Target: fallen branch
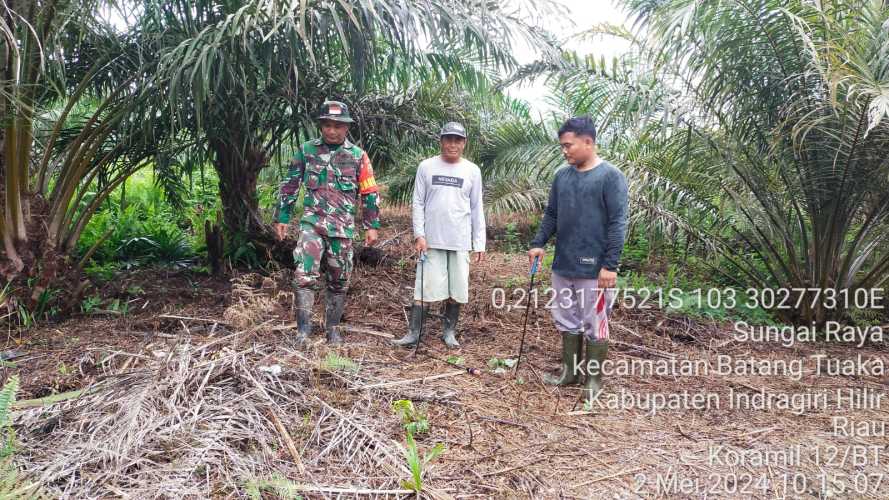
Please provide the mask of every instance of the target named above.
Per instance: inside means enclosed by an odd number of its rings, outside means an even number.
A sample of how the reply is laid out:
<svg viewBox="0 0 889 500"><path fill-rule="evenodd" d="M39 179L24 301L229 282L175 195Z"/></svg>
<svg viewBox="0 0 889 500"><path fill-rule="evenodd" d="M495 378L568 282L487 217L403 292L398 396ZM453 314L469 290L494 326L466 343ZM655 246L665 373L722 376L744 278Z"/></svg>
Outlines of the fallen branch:
<svg viewBox="0 0 889 500"><path fill-rule="evenodd" d="M411 230L404 230L397 233L392 237L382 242L377 244L376 247L377 248L381 249L389 244L395 240L399 239L401 236L409 232Z"/></svg>
<svg viewBox="0 0 889 500"><path fill-rule="evenodd" d="M40 398L25 400L14 401L11 408L15 409L33 408L35 407L48 406L60 402L78 398L86 392L86 389L79 389Z"/></svg>
<svg viewBox="0 0 889 500"><path fill-rule="evenodd" d="M354 326L343 325L342 329L348 332L371 335L389 339L395 338L395 336L391 334Z"/></svg>
<svg viewBox="0 0 889 500"><path fill-rule="evenodd" d="M482 416L481 420L513 426L523 428L530 431L531 429L529 426L521 423L499 418L488 417Z"/></svg>
<svg viewBox="0 0 889 500"><path fill-rule="evenodd" d="M428 381L453 377L468 373L466 370L462 370L420 378L411 379L389 382L367 385L357 387L353 390L360 390L376 388L389 387L408 384L416 382L424 383Z"/></svg>
<svg viewBox="0 0 889 500"><path fill-rule="evenodd" d="M210 323L216 323L225 325L230 326L230 324L224 320L204 318L190 317L174 315L163 314L158 316L158 318L165 319L169 319L180 320L205 322Z"/></svg>
<svg viewBox="0 0 889 500"><path fill-rule="evenodd" d="M277 331L286 331L291 330L297 328L298 324L295 322L291 323L290 323L270 328L270 331L276 332Z"/></svg>
<svg viewBox="0 0 889 500"><path fill-rule="evenodd" d="M414 494L414 490L398 489L376 489L358 488L346 486L338 487L332 487L316 485L310 485L295 484L291 488L297 491L309 492L340 493L360 495L399 495Z"/></svg>
<svg viewBox="0 0 889 500"><path fill-rule="evenodd" d="M571 411L564 414L567 416L575 416L590 415L595 414L595 412L587 410L578 410L576 411Z"/></svg>
<svg viewBox="0 0 889 500"><path fill-rule="evenodd" d="M650 353L650 354L662 357L668 359L672 359L676 357L676 355L671 353L666 352L655 349L628 343L611 339L608 341L613 345L618 345Z"/></svg>
<svg viewBox="0 0 889 500"><path fill-rule="evenodd" d="M591 480L576 484L571 486L571 489L578 488L609 479L640 471L643 468L639 467L629 469L616 473L604 476L599 477Z"/></svg>
<svg viewBox="0 0 889 500"><path fill-rule="evenodd" d="M202 351L212 346L228 341L242 335L248 335L264 327L275 320L268 320L258 325L254 326L249 329L233 333L224 337L219 338L204 344L196 348L195 351ZM223 325L227 323L219 323Z"/></svg>
<svg viewBox="0 0 889 500"><path fill-rule="evenodd" d="M305 475L306 471L294 441L277 415L274 410L270 410L268 413L272 421L280 435L293 459L300 473L301 474Z"/></svg>
<svg viewBox="0 0 889 500"><path fill-rule="evenodd" d="M391 334L360 327L347 325L340 325L343 331L355 333L364 334L390 339L395 338L395 336ZM298 324L294 322L274 327L269 330L274 331L286 331L298 328Z"/></svg>
<svg viewBox="0 0 889 500"><path fill-rule="evenodd" d="M482 477L494 476L517 470L533 465L549 458L548 456L543 456L538 458L527 463L507 468L492 472L481 474Z"/></svg>

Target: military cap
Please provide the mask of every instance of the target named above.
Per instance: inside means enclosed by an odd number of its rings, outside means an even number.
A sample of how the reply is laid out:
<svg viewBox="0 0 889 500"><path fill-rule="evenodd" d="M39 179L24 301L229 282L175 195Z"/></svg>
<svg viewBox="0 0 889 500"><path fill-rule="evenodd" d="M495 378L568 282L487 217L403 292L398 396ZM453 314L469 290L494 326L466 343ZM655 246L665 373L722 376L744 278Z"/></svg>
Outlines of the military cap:
<svg viewBox="0 0 889 500"><path fill-rule="evenodd" d="M347 123L354 123L354 121L350 115L348 106L340 101L325 101L322 105L318 118L320 121L325 119Z"/></svg>

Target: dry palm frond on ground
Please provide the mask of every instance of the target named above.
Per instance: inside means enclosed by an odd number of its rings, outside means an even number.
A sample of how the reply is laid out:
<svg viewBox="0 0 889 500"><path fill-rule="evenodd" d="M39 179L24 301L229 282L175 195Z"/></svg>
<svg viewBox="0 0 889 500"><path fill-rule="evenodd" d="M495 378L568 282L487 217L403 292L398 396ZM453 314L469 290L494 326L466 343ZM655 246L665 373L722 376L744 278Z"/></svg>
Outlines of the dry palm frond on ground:
<svg viewBox="0 0 889 500"><path fill-rule="evenodd" d="M13 419L19 445L15 460L23 476L58 498L408 498L406 482L411 480L404 420L394 408L413 407L429 431L414 435L419 457L442 445L446 451L422 469L423 498L633 498L718 497L729 498L820 497L822 478L829 481L834 495L845 498L883 498L877 479L889 473L886 437L837 435L832 429L836 416L859 422L886 422L887 406L855 409L812 408L802 412L721 406L705 409L596 406L587 411L578 403L579 387L554 388L541 383L543 372L557 367L559 343L546 310L532 311L519 378L493 361L516 358L524 310L493 307L492 292L504 287L508 303L516 304L512 290L526 286L526 256L494 253L472 272L472 297L461 321L461 350L447 351L439 339L440 321L430 318L420 353L390 347L388 339L403 334L415 263L408 236L391 240L385 265L356 268L345 317L346 345L328 350L320 334L323 303L316 303L313 343L304 350L293 350L287 341L293 326L287 275L241 275L227 289L208 281L187 306L158 298L171 296L170 288L144 299L146 305L130 318L78 319L34 333L19 363L23 397L37 398L49 387L63 400L14 409ZM609 359L622 362L692 360L715 367L718 355L775 361L810 360L818 353L837 360L859 355L889 364L888 352L873 344L854 351L837 344L802 343L789 348L766 342L741 342L732 337L731 325L670 315L658 310L616 309ZM828 392L855 388L885 395L886 378L866 375L827 376L808 369L798 378L751 374L676 376L655 374L608 377L603 398L690 393L717 394L726 402L729 394ZM737 462L731 459L784 451L800 450L799 464ZM882 455L855 462L836 454L876 446ZM77 398L64 397L67 389L82 389ZM483 370L479 377L466 372L469 367ZM64 366L68 375L48 376ZM112 332L99 338L86 332Z"/></svg>

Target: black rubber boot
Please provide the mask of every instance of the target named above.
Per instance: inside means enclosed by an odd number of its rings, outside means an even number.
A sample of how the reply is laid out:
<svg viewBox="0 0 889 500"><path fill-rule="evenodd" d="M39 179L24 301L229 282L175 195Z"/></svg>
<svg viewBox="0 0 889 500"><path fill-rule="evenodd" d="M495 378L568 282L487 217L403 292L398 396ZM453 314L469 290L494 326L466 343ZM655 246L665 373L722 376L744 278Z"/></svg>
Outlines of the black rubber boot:
<svg viewBox="0 0 889 500"><path fill-rule="evenodd" d="M340 331L341 329L339 325L342 317L346 297L346 293L333 293L328 291L326 298L325 320L326 338L328 344L337 345L343 343L343 338Z"/></svg>
<svg viewBox="0 0 889 500"><path fill-rule="evenodd" d="M408 329L408 333L403 337L399 339L395 339L391 341L394 345L401 346L413 346L418 342L421 328L425 314L425 308L421 305L417 304L413 304L411 308Z"/></svg>
<svg viewBox="0 0 889 500"><path fill-rule="evenodd" d="M544 382L551 385L569 385L577 382L580 371L582 341L583 337L581 334L572 332L562 332L562 356L560 372L553 374L544 374Z"/></svg>
<svg viewBox="0 0 889 500"><path fill-rule="evenodd" d="M602 375L601 371L602 365L607 356L608 344L608 340L597 342L587 340L585 350L584 364L591 373L587 373L586 379L583 390L583 397L587 403L591 403L595 397L602 388ZM591 367L590 363L591 359L597 361Z"/></svg>
<svg viewBox="0 0 889 500"><path fill-rule="evenodd" d="M457 332L456 329L460 312L461 304L456 302L448 301L445 306L445 311L443 317L443 327L444 325L442 339L448 348L459 348L460 346L455 337Z"/></svg>
<svg viewBox="0 0 889 500"><path fill-rule="evenodd" d="M297 289L296 293L297 305L296 309L297 325L297 333L294 340L299 345L304 344L308 339L311 334L312 324L312 312L315 295L314 291L307 289Z"/></svg>

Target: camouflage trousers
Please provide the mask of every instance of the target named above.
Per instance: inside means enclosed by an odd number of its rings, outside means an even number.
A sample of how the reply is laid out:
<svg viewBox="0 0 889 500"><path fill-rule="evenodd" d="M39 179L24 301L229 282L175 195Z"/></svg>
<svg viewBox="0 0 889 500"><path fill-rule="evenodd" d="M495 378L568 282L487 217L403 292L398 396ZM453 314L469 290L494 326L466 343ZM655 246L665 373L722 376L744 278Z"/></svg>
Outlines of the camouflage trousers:
<svg viewBox="0 0 889 500"><path fill-rule="evenodd" d="M313 225L302 223L300 227L299 242L293 253L296 267L294 284L296 288L306 288L318 291L320 274L323 260L328 291L337 294L346 293L353 266L353 251L352 240L348 238L337 238L319 234Z"/></svg>

